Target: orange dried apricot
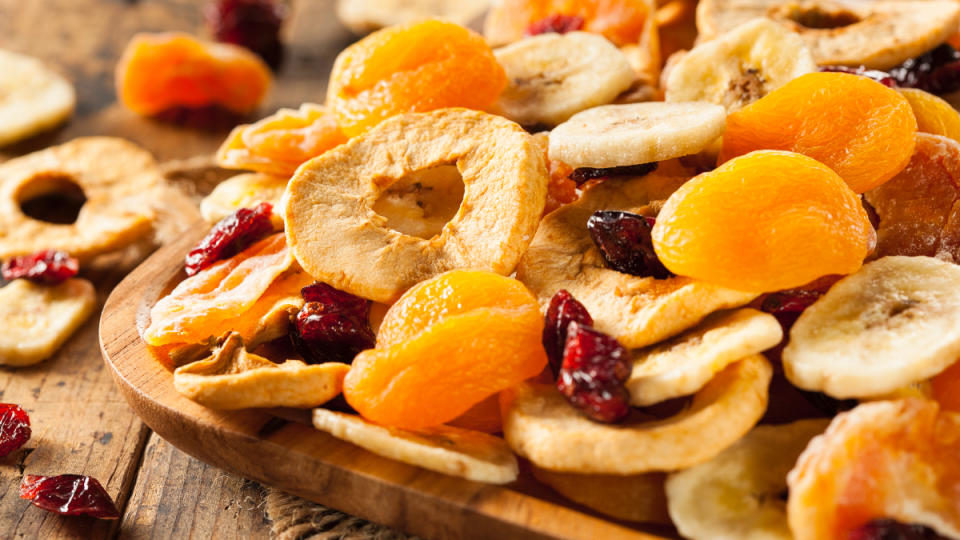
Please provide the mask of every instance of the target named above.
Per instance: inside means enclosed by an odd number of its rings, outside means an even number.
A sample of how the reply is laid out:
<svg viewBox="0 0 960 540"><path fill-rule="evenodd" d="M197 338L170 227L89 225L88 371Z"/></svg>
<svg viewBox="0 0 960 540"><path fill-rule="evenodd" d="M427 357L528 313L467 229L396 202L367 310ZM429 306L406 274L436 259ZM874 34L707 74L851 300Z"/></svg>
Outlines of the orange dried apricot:
<svg viewBox="0 0 960 540"><path fill-rule="evenodd" d="M344 394L349 404L368 420L405 429L420 429L452 421L482 401L504 389L540 373L546 364L546 356L541 344L542 318L535 298L519 281L488 272L457 270L448 272L419 284L408 291L389 309L381 325L375 349L363 351L355 359L344 383Z"/></svg>
<svg viewBox="0 0 960 540"><path fill-rule="evenodd" d="M435 19L387 28L374 33L348 47L337 57L331 75L326 104L335 114L339 125L345 134L352 137L361 134L388 117L405 112L422 112L449 107L462 107L482 110L493 104L507 84L505 72L497 62L490 48L481 36L456 24Z"/></svg>
<svg viewBox="0 0 960 540"><path fill-rule="evenodd" d="M893 255L920 256L934 256L960 264L960 144L949 138L921 133L917 137L914 153L907 167L891 180L865 194L866 201L873 207L878 219L878 243L876 253L878 257Z"/></svg>
<svg viewBox="0 0 960 540"><path fill-rule="evenodd" d="M651 10L647 3L641 0L506 0L497 6L487 20L485 32L496 44L520 39L525 35L560 30L581 30L602 35L619 47L638 43L644 31L646 22Z"/></svg>
<svg viewBox="0 0 960 540"><path fill-rule="evenodd" d="M153 115L175 107L197 108L211 106L218 106L238 114L247 114L256 108L263 99L271 83L271 75L268 67L258 56L244 48L228 44L204 42L182 33L136 34L127 46L116 69L116 84L118 97L124 105L140 115Z"/></svg>
<svg viewBox="0 0 960 540"><path fill-rule="evenodd" d="M286 177L292 176L299 165L347 141L347 137L339 129L334 116L323 106L307 103L301 106L299 110L283 109L253 124L236 126L219 149L216 156L219 164L227 168L248 169L267 174Z"/></svg>
<svg viewBox="0 0 960 540"><path fill-rule="evenodd" d="M919 89L911 88L902 88L897 90L908 100L917 120L919 132L944 136L960 142L960 112L953 108L948 102L937 96Z"/></svg>
<svg viewBox="0 0 960 540"><path fill-rule="evenodd" d="M960 412L960 362L956 362L931 380L933 398L939 403L943 410L956 412Z"/></svg>
<svg viewBox="0 0 960 540"><path fill-rule="evenodd" d="M488 433L497 433L502 431L502 420L500 406L499 394L494 394L473 406L464 413L453 420L447 423L447 425Z"/></svg>
<svg viewBox="0 0 960 540"><path fill-rule="evenodd" d="M834 171L813 159L799 154L781 151L756 151L729 161L720 167L691 179L670 196L659 213L652 232L654 250L663 264L673 273L743 291L768 292L799 287L827 274L849 274L859 268L875 242L875 233L859 198Z"/></svg>
<svg viewBox="0 0 960 540"><path fill-rule="evenodd" d="M755 150L784 150L804 154L825 164L842 177L855 192L862 193L886 182L906 166L913 151L918 124L907 99L896 91L865 77L844 73L824 72L806 74L793 80L746 107L729 115L720 156L722 162Z"/></svg>

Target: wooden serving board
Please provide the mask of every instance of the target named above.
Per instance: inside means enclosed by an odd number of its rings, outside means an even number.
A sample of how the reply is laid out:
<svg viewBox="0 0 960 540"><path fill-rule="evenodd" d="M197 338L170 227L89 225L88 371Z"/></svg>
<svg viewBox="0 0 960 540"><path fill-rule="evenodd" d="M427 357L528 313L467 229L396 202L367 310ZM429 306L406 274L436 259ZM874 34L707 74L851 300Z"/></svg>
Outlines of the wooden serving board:
<svg viewBox="0 0 960 540"><path fill-rule="evenodd" d="M173 445L203 461L245 477L370 520L428 538L444 539L533 538L614 538L648 540L660 538L623 523L613 522L564 500L527 477L507 486L490 486L440 474L381 457L310 427L308 411L284 410L214 411L188 400L175 391L171 373L155 359L139 335L149 322L149 310L162 295L185 276L182 263L184 255L208 228L200 222L180 240L159 250L122 281L108 298L100 323L100 341L105 361L125 399L148 426Z"/></svg>

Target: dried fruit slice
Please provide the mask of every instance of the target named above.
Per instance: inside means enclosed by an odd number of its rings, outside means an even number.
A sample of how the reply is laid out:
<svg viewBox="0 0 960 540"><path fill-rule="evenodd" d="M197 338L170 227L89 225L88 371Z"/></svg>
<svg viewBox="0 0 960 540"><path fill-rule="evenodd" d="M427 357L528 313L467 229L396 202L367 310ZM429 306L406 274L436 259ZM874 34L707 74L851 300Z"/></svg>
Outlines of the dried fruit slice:
<svg viewBox="0 0 960 540"><path fill-rule="evenodd" d="M408 464L478 482L494 484L506 484L517 479L518 467L516 459L502 439L483 433L447 426L440 426L419 430L415 432L381 426L367 421L358 416L316 408L313 413L313 424L315 428L352 443L376 454Z"/></svg>
<svg viewBox="0 0 960 540"><path fill-rule="evenodd" d="M142 33L134 36L128 44L116 68L116 83L118 99L127 107L138 114L147 116L154 115L175 107L201 108L215 105L238 114L247 114L253 111L263 99L271 83L270 71L266 64L251 51L237 45L203 42L184 33L169 33L149 34Z"/></svg>
<svg viewBox="0 0 960 540"><path fill-rule="evenodd" d="M918 133L914 153L907 167L891 180L865 194L865 199L874 210L879 221L877 228L878 242L875 254L880 257L890 255L929 256L960 263L960 144L951 139L923 133Z"/></svg>
<svg viewBox="0 0 960 540"><path fill-rule="evenodd" d="M534 477L568 499L609 516L626 521L669 524L670 518L667 512L667 503L664 489L665 473L655 472L637 475L617 475L583 474L552 471L531 466Z"/></svg>
<svg viewBox="0 0 960 540"><path fill-rule="evenodd" d="M800 3L777 0L706 0L698 4L696 19L701 41L712 39L756 17L769 17L783 25L784 29L798 33L810 49L818 64L860 66L884 70L895 66L908 59L919 55L946 41L960 23L960 6L950 1L925 1L920 10L915 2L900 0L883 0L868 2L849 2L837 3L822 1Z"/></svg>
<svg viewBox="0 0 960 540"><path fill-rule="evenodd" d="M482 37L459 25L438 20L427 20L389 28L374 33L346 48L337 57L330 78L326 104L336 115L337 123L346 135L353 137L363 133L387 118L401 113L430 111L446 107L463 107L482 110L490 106L508 83L503 69L497 62L490 48Z"/></svg>
<svg viewBox="0 0 960 540"><path fill-rule="evenodd" d="M407 429L418 429L442 424L452 420L491 395L540 373L547 363L541 342L543 324L535 298L516 280L486 272L470 271L451 271L413 287L389 310L381 325L377 348L361 352L355 359L345 382L344 394L349 404L367 419L381 424Z"/></svg>
<svg viewBox="0 0 960 540"><path fill-rule="evenodd" d="M946 101L930 93L914 88L901 88L897 90L908 100L917 120L919 132L947 137L960 143L960 113Z"/></svg>
<svg viewBox="0 0 960 540"><path fill-rule="evenodd" d="M674 338L646 349L632 352L633 370L626 384L631 397L631 404L635 406L648 406L670 399L695 393L730 364L744 357L760 353L778 344L783 336L780 325L773 316L751 309L742 309L737 311L715 313L707 317L701 324Z"/></svg>
<svg viewBox="0 0 960 540"><path fill-rule="evenodd" d="M86 137L10 160L0 166L0 259L29 254L48 249L63 251L83 262L96 255L126 247L150 232L154 215L150 203L151 192L160 182L160 174L155 161L149 152L123 139L104 137ZM21 204L32 199L57 193L70 194L80 190L85 200L73 224L60 224L34 219L23 212Z"/></svg>
<svg viewBox="0 0 960 540"><path fill-rule="evenodd" d="M526 133L510 121L489 114L461 109L446 109L430 113L408 114L390 119L363 136L354 139L301 167L286 189L284 215L289 244L299 263L314 277L344 291L379 302L393 302L405 290L420 281L454 268L471 268L505 274L512 272L535 230L545 204L547 175L542 155ZM464 196L458 212L437 237L425 240L390 229L385 218L376 214L370 204L402 178L414 172L455 163L463 176Z"/></svg>
<svg viewBox="0 0 960 540"><path fill-rule="evenodd" d="M652 231L654 249L662 262L671 272L738 290L768 292L798 287L829 274L847 274L857 270L875 243L875 233L859 198L836 173L813 159L792 152L758 151L734 159L689 181L672 194L661 210Z"/></svg>
<svg viewBox="0 0 960 540"><path fill-rule="evenodd" d="M26 280L16 280L0 289L0 320L4 320L4 330L0 337L0 364L15 366L32 365L52 356L89 317L96 306L96 295L93 285L84 279L72 278L56 286L39 285Z"/></svg>
<svg viewBox="0 0 960 540"><path fill-rule="evenodd" d="M275 210L279 209L280 201L289 179L258 173L244 173L232 177L218 184L209 195L203 198L200 205L200 211L205 221L212 224L216 223L241 209L254 207L263 201L272 204Z"/></svg>
<svg viewBox="0 0 960 540"><path fill-rule="evenodd" d="M295 266L276 278L250 308L239 317L233 319L230 330L240 335L248 349L252 350L261 344L289 335L291 320L304 305L304 300L300 293L301 289L313 283L313 278Z"/></svg>
<svg viewBox="0 0 960 540"><path fill-rule="evenodd" d="M551 132L549 143L550 156L574 167L604 168L649 163L697 153L723 134L726 112L722 107L708 103L679 103L650 102L624 105L609 105L590 109L577 114Z"/></svg>
<svg viewBox="0 0 960 540"><path fill-rule="evenodd" d="M558 291L565 289L585 306L594 319L594 327L614 337L628 348L644 347L663 340L699 323L706 316L716 310L745 305L755 298L757 294L732 290L682 277L675 277L664 280L627 275L607 268L585 225L591 215L597 210L619 210L640 213L653 201L664 199L686 181L686 177L663 177L652 174L641 178L609 179L586 190L580 200L565 206L545 217L517 269L517 278L530 288L544 308Z"/></svg>
<svg viewBox="0 0 960 540"><path fill-rule="evenodd" d="M361 35L388 27L436 17L466 26L473 22L485 12L489 6L491 0L336 0L336 13L341 22L352 31Z"/></svg>
<svg viewBox="0 0 960 540"><path fill-rule="evenodd" d="M960 297L955 293L960 284L960 267L929 257L890 256L867 264L859 271L835 284L821 299L805 310L791 330L789 342L782 355L785 374L794 385L807 390L821 391L835 398L867 397L884 395L906 385L930 378L953 364L960 355L960 331L955 323L960 313Z"/></svg>
<svg viewBox="0 0 960 540"><path fill-rule="evenodd" d="M0 98L0 147L32 136L62 123L72 115L76 102L76 95L71 83L45 66L37 59L0 49Z"/></svg>
<svg viewBox="0 0 960 540"><path fill-rule="evenodd" d="M582 21L579 28L587 32L600 34L618 46L638 44L648 27L647 22L652 16L652 6L640 0L609 0L605 1L591 0L502 0L495 3L488 13L484 26L484 34L488 41L496 46L513 42L535 33L557 17L578 18Z"/></svg>
<svg viewBox="0 0 960 540"><path fill-rule="evenodd" d="M255 123L238 126L229 134L216 153L216 162L225 168L246 169L281 177L290 178L301 164L347 141L347 137L341 132L333 115L323 106L305 102L298 110L283 109Z"/></svg>
<svg viewBox="0 0 960 540"><path fill-rule="evenodd" d="M142 338L150 345L157 346L175 343L199 343L212 336L219 336L231 330L236 318L249 310L280 274L290 268L294 261L286 244L283 234L275 234L255 244L227 260L221 261L178 284L170 294L159 300L150 313L151 321Z"/></svg>
<svg viewBox="0 0 960 540"><path fill-rule="evenodd" d="M768 19L762 18L746 22L714 40L699 44L674 63L665 79L665 100L678 102L701 101L722 105L729 113L739 110L800 75L816 71L817 66L809 50L798 36L784 32L780 25Z"/></svg>
<svg viewBox="0 0 960 540"><path fill-rule="evenodd" d="M497 112L524 126L538 125L555 126L569 119L572 115L589 108L610 103L633 82L635 74L625 56L612 44L601 36L580 32L574 32L562 35L553 33L530 37L496 50L493 54L505 70L509 83L494 107Z"/></svg>
<svg viewBox="0 0 960 540"><path fill-rule="evenodd" d="M960 451L960 414L942 411L934 401L911 399L868 403L837 416L825 433L812 441L788 475L789 497L787 509L790 528L796 540L809 540L827 538L846 538L858 528L877 518L889 518L903 523L924 525L947 537L960 537L960 479L956 457Z"/></svg>
<svg viewBox="0 0 960 540"><path fill-rule="evenodd" d="M618 425L601 424L588 420L567 404L562 395L549 385L523 383L502 394L501 408L504 412L504 434L512 449L541 468L567 472L627 475L683 469L711 459L732 444L753 427L763 414L767 403L767 389L773 370L762 356L751 356L729 366L695 395L690 407L671 417L661 420L644 417Z"/></svg>
<svg viewBox="0 0 960 540"><path fill-rule="evenodd" d="M670 475L666 482L666 492L670 515L683 537L694 539L737 540L746 539L793 540L787 522L785 494L787 490L787 474L811 439L825 430L829 422L825 419L810 419L777 426L758 426L740 440L709 461Z"/></svg>
<svg viewBox="0 0 960 540"><path fill-rule="evenodd" d="M220 410L233 410L258 407L287 407L306 408L318 406L341 394L343 380L350 367L339 363L309 365L297 360L286 360L278 364L245 350L243 340L238 333L230 333L210 357L177 368L174 372L174 386L180 394L207 407Z"/></svg>
<svg viewBox="0 0 960 540"><path fill-rule="evenodd" d="M463 200L465 188L461 175L456 165L443 165L410 173L388 187L371 207L374 212L386 219L386 226L403 234L428 240L440 235L445 225L456 215Z"/></svg>
<svg viewBox="0 0 960 540"><path fill-rule="evenodd" d="M865 77L845 73L820 72L806 74L794 79L750 105L728 116L720 162L758 150L785 150L807 155L827 165L843 178L854 191L861 194L882 184L906 167L913 152L917 128L917 122L907 99L897 92Z"/></svg>

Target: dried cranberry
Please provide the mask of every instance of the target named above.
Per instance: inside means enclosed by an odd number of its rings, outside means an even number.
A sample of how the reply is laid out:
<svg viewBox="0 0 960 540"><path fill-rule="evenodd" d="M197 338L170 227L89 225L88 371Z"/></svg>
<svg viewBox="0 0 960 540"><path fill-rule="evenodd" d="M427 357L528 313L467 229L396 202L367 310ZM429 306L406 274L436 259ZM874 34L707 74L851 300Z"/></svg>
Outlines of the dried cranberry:
<svg viewBox="0 0 960 540"><path fill-rule="evenodd" d="M920 524L905 524L892 519L876 519L847 534L848 540L949 540L948 538L939 534L931 528Z"/></svg>
<svg viewBox="0 0 960 540"><path fill-rule="evenodd" d="M243 46L257 54L271 67L276 68L282 59L283 47L280 37L280 30L286 13L282 3L275 0L218 0L209 4L205 12L207 24L214 37L219 41Z"/></svg>
<svg viewBox="0 0 960 540"><path fill-rule="evenodd" d="M247 208L240 209L218 222L213 228L186 256L185 263L187 276L191 276L208 267L218 261L232 256L273 232L274 228L271 219L273 208L270 203L263 202L251 209Z"/></svg>
<svg viewBox="0 0 960 540"><path fill-rule="evenodd" d="M63 515L87 515L101 519L118 519L120 515L115 504L100 483L92 477L70 474L50 477L31 475L24 475L20 487L20 498L31 500L33 505L48 511Z"/></svg>
<svg viewBox="0 0 960 540"><path fill-rule="evenodd" d="M579 186L590 180L612 177L625 176L644 176L656 170L658 163L654 162L644 164L623 166L604 168L594 168L582 167L574 170L569 177L572 180Z"/></svg>
<svg viewBox="0 0 960 540"><path fill-rule="evenodd" d="M584 18L576 15L553 14L544 18L529 25L526 31L526 35L530 36L548 33L555 33L564 34L568 32L581 30L584 26L585 21Z"/></svg>
<svg viewBox="0 0 960 540"><path fill-rule="evenodd" d="M2 275L5 280L10 281L22 278L36 283L51 284L57 284L77 275L79 267L78 260L61 251L47 250L28 255L15 257L4 262L2 269Z"/></svg>
<svg viewBox="0 0 960 540"><path fill-rule="evenodd" d="M542 336L542 342L548 357L549 365L554 377L558 377L563 359L563 353L567 338L569 323L576 322L589 326L593 325L593 320L586 308L566 290L561 290L552 297L546 313L544 328Z"/></svg>
<svg viewBox="0 0 960 540"><path fill-rule="evenodd" d="M896 87L897 83L891 75L884 71L867 69L863 66L857 67L835 66L823 66L819 68L821 72L838 72L858 75L869 78L886 86L892 88Z"/></svg>
<svg viewBox="0 0 960 540"><path fill-rule="evenodd" d="M365 320L369 317L370 301L337 289L323 282L318 282L301 289L301 295L308 302L316 302L322 304L331 312L341 312L358 319Z"/></svg>
<svg viewBox="0 0 960 540"><path fill-rule="evenodd" d="M896 82L898 86L916 88L936 94L945 94L960 90L960 53L948 44L944 44L917 57L909 60L889 71L890 75Z"/></svg>
<svg viewBox="0 0 960 540"><path fill-rule="evenodd" d="M14 404L0 404L0 458L5 457L23 446L30 438L32 433L28 414L19 406Z"/></svg>
<svg viewBox="0 0 960 540"><path fill-rule="evenodd" d="M616 211L597 211L588 219L587 226L591 237L598 248L606 264L616 271L638 276L648 276L664 280L672 275L659 260L653 248L651 234L652 226L650 218L626 212Z"/></svg>
<svg viewBox="0 0 960 540"><path fill-rule="evenodd" d="M302 289L301 293L307 302L295 318L294 330L291 334L291 341L298 352L310 363L337 362L350 363L360 351L374 347L375 337L368 320L370 305L369 301L322 283L316 283Z"/></svg>
<svg viewBox="0 0 960 540"><path fill-rule="evenodd" d="M615 422L625 417L629 411L629 394L624 385L631 372L628 351L614 338L583 324L572 322L568 327L567 341L564 349L563 362L557 382L557 387L570 403L591 419L607 423Z"/></svg>

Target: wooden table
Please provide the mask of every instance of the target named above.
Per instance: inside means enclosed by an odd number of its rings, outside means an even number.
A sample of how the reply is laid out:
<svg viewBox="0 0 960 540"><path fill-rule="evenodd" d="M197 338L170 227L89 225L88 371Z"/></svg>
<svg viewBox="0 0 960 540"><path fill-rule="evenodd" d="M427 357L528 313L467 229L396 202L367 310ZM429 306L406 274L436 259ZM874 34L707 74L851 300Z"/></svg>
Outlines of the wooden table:
<svg viewBox="0 0 960 540"><path fill-rule="evenodd" d="M98 314L91 318L55 357L31 368L0 369L0 401L20 404L30 413L34 434L24 449L0 461L0 538L151 538L268 537L269 527L263 510L262 487L199 462L152 434L123 401L100 357L97 335ZM201 13L205 0L0 0L0 47L41 58L73 80L79 97L76 117L64 128L0 150L0 161L83 135L123 136L151 150L160 162L213 153L227 132L187 129L137 117L115 102L113 70L120 53L132 35L140 31L184 31L205 37ZM297 107L304 101L323 102L328 72L337 53L355 38L336 21L330 0L294 0L286 31L287 56L260 117L280 107ZM39 510L17 496L20 479L24 473L51 475L67 473L86 474L98 478L117 502L123 516L120 521L100 521L87 518L65 518ZM105 271L89 277L98 283L100 304L123 275L123 271Z"/></svg>

